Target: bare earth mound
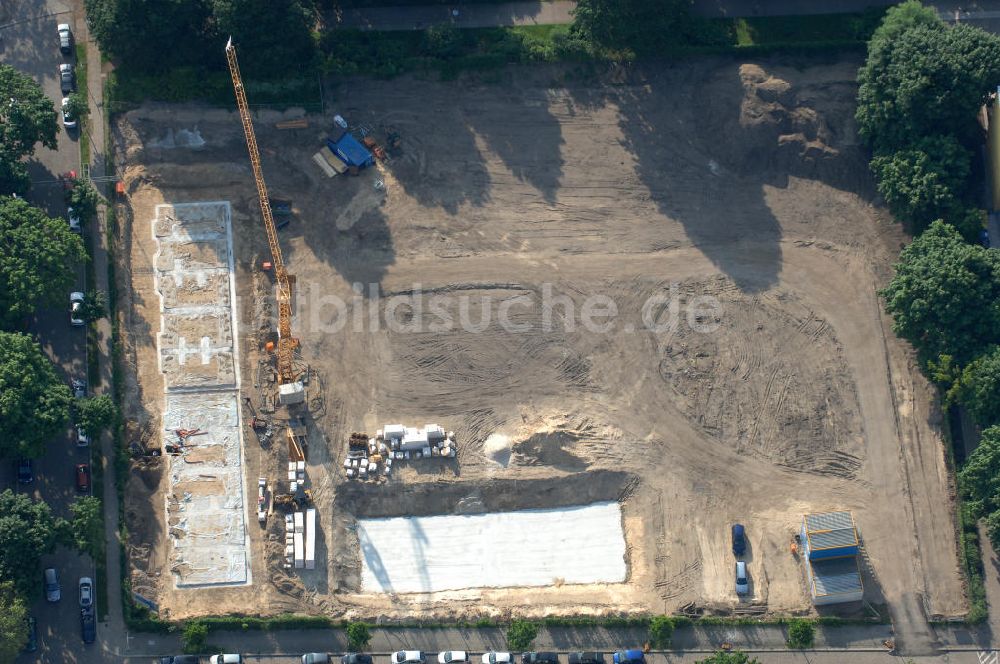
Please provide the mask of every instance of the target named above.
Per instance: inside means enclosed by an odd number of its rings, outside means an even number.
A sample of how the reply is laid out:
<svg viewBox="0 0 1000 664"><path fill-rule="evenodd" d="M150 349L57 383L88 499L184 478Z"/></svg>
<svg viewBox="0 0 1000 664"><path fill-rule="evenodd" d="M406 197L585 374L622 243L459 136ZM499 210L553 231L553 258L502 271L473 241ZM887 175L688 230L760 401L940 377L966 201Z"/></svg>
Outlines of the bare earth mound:
<svg viewBox="0 0 1000 664"><path fill-rule="evenodd" d="M581 83L563 70L512 70L500 85L417 81L367 82L330 94L327 117L309 116L310 128L280 132L273 123L295 114L261 113L256 126L271 194L293 200L294 220L280 233L286 259L297 278L295 331L310 367L308 471L320 518L317 570L281 571L282 525L273 517L266 530L251 527L252 589L174 590L164 567L163 483L148 464L133 474L128 498L134 582L174 617L245 610L251 603L260 614L292 610L371 618L455 619L462 616L697 609L726 612L749 604L771 612L810 612L802 565L788 550L804 512L852 509L864 540L866 600L889 603L902 631L908 616L955 616L965 611L945 462L930 391L881 313L877 296L904 237L868 200L872 188L852 122L856 62L825 64L707 60L610 74ZM137 430L161 428L159 382L151 339L150 222L156 203L225 200L232 205L245 394L257 404L272 389L262 344L273 327L269 279L257 269L268 254L238 118L231 112L187 107L146 107L124 114L115 132L130 202L124 290L132 300L125 318ZM357 519L494 512L582 505L609 500L621 503L627 570L626 582L387 594L364 591ZM391 423L440 423L460 441L458 458L399 465L385 484L347 482L342 471L346 437ZM312 162L336 111L383 134L390 127L402 134L401 152L375 171L328 180ZM749 528L752 598L739 604L732 587L728 526L737 520ZM284 446L262 445L245 430L246 478L283 476Z"/></svg>

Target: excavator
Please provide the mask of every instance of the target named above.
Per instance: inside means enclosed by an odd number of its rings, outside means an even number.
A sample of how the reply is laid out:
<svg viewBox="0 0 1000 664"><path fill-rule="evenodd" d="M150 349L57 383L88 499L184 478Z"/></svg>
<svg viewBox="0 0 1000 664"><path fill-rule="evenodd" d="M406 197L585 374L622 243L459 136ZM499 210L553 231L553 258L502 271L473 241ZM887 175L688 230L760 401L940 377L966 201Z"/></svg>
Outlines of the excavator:
<svg viewBox="0 0 1000 664"><path fill-rule="evenodd" d="M243 125L265 229L270 249L276 284L276 297L278 312L278 335L276 352L278 381L278 402L283 405L299 404L305 401L305 392L300 373L296 371L294 363L294 352L300 342L292 336L291 324L292 310L292 284L295 278L288 273L283 258L266 184L262 172L259 153L251 116L240 72L235 47L230 36L225 49L240 117ZM273 349L273 344L268 342L268 350Z"/></svg>

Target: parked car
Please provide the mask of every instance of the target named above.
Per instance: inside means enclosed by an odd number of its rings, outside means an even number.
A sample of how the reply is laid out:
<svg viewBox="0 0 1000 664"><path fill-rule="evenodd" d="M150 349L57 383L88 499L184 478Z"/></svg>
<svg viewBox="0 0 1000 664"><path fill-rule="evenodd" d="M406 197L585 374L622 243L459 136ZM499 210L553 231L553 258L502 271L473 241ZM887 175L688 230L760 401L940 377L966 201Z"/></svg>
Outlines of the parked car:
<svg viewBox="0 0 1000 664"><path fill-rule="evenodd" d="M80 327L85 325L85 321L83 315L84 294L81 292L72 292L70 295L71 310L70 315L70 322L72 326Z"/></svg>
<svg viewBox="0 0 1000 664"><path fill-rule="evenodd" d="M67 215L70 231L77 233L82 233L82 221L79 215L72 206L67 206Z"/></svg>
<svg viewBox="0 0 1000 664"><path fill-rule="evenodd" d="M38 647L37 620L32 616L28 616L25 621L27 626L27 640L23 650L26 652L33 652L37 651Z"/></svg>
<svg viewBox="0 0 1000 664"><path fill-rule="evenodd" d="M46 598L48 602L59 602L61 598L61 591L59 583L57 571L51 567L45 569L43 575Z"/></svg>
<svg viewBox="0 0 1000 664"><path fill-rule="evenodd" d="M574 652L569 654L568 658L569 664L604 664L604 657L602 653L596 652Z"/></svg>
<svg viewBox="0 0 1000 664"><path fill-rule="evenodd" d="M734 554L738 557L745 555L746 549L745 527L741 524L737 523L732 525L731 531L732 539L732 549Z"/></svg>
<svg viewBox="0 0 1000 664"><path fill-rule="evenodd" d="M422 664L424 661L424 653L420 651L395 651L390 657L391 664Z"/></svg>
<svg viewBox="0 0 1000 664"><path fill-rule="evenodd" d="M71 386L74 398L82 398L86 397L87 385L86 380L75 378L71 380Z"/></svg>
<svg viewBox="0 0 1000 664"><path fill-rule="evenodd" d="M17 480L19 483L26 484L32 483L34 478L33 473L33 461L30 459L20 459L17 463Z"/></svg>
<svg viewBox="0 0 1000 664"><path fill-rule="evenodd" d="M738 561L736 564L735 579L736 593L741 596L749 594L749 588L746 562L742 561Z"/></svg>
<svg viewBox="0 0 1000 664"><path fill-rule="evenodd" d="M327 653L309 653L302 655L302 664L329 664L330 658Z"/></svg>
<svg viewBox="0 0 1000 664"><path fill-rule="evenodd" d="M66 95L74 91L76 87L74 70L72 65L63 63L59 66L60 80L60 87L63 94Z"/></svg>
<svg viewBox="0 0 1000 664"><path fill-rule="evenodd" d="M522 654L522 660L523 664L558 664L558 656L556 652L541 651L539 652L526 652Z"/></svg>
<svg viewBox="0 0 1000 664"><path fill-rule="evenodd" d="M57 29L59 38L60 50L64 55L69 55L72 50L73 37L69 24L63 23L57 25Z"/></svg>
<svg viewBox="0 0 1000 664"><path fill-rule="evenodd" d="M91 607L93 603L93 583L91 578L87 577L82 577L79 581L79 596L80 606L83 608Z"/></svg>
<svg viewBox="0 0 1000 664"><path fill-rule="evenodd" d="M482 664L513 664L514 660L513 655L509 652L498 652L493 651L482 654Z"/></svg>
<svg viewBox="0 0 1000 664"><path fill-rule="evenodd" d="M61 101L61 109L62 123L66 129L77 128L77 121L70 108L70 99L67 97L63 97Z"/></svg>
<svg viewBox="0 0 1000 664"><path fill-rule="evenodd" d="M76 484L77 491L81 493L85 493L89 491L90 487L90 472L89 465L85 463L76 464L75 470Z"/></svg>
<svg viewBox="0 0 1000 664"><path fill-rule="evenodd" d="M362 653L348 653L341 657L341 664L373 664L372 656Z"/></svg>
<svg viewBox="0 0 1000 664"><path fill-rule="evenodd" d="M469 658L468 653L465 651L444 651L439 653L438 658L439 664L452 664L469 663Z"/></svg>
<svg viewBox="0 0 1000 664"><path fill-rule="evenodd" d="M243 661L240 654L219 654L211 656L210 660L210 664L242 664Z"/></svg>
<svg viewBox="0 0 1000 664"><path fill-rule="evenodd" d="M95 612L93 607L89 607L81 610L81 636L84 643L89 644L94 642L96 638L96 621Z"/></svg>
<svg viewBox="0 0 1000 664"><path fill-rule="evenodd" d="M613 659L614 664L643 664L645 661L642 650L636 649L631 649L614 652Z"/></svg>
<svg viewBox="0 0 1000 664"><path fill-rule="evenodd" d="M90 440L86 432L81 425L76 425L77 439L77 447L83 447L89 445Z"/></svg>
<svg viewBox="0 0 1000 664"><path fill-rule="evenodd" d="M194 655L177 655L173 656L160 657L160 664L200 664L200 660L198 656Z"/></svg>

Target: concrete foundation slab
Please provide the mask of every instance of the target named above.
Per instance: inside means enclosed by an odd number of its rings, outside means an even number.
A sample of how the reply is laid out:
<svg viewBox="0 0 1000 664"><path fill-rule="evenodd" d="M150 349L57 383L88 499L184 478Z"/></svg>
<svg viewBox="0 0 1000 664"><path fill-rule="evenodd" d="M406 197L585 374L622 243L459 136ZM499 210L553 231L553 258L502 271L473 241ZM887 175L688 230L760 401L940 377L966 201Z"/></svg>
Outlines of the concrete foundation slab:
<svg viewBox="0 0 1000 664"><path fill-rule="evenodd" d="M159 205L152 229L159 249L154 260L156 287L161 299L161 327L158 337L160 367L166 388L163 418L163 443L178 443L178 429L198 432L183 438L182 454L168 457L170 488L165 499L171 546L171 568L177 588L251 583L244 479L243 475L238 366L236 361L233 269L229 203L223 202Z"/></svg>

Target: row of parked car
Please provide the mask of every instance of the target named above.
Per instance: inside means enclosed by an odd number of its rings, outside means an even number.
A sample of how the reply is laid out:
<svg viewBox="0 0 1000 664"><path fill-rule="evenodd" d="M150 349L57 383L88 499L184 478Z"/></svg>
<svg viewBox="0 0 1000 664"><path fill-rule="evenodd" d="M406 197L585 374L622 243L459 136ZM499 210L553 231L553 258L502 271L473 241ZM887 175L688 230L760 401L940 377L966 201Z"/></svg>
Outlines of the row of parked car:
<svg viewBox="0 0 1000 664"><path fill-rule="evenodd" d="M558 652L538 651L521 653L520 658L522 664L559 664ZM427 654L421 651L396 651L390 655L390 664L427 664ZM611 654L611 663L616 664L644 664L645 660L643 650L633 649L617 651ZM568 654L568 664L607 664L604 653L596 652L573 652ZM509 652L490 651L474 658L484 664L516 664L516 654ZM437 664L471 664L473 658L468 651L444 651L437 654ZM194 655L178 655L159 658L159 664L202 664L202 659ZM302 664L333 664L335 658L328 653L308 653L301 656ZM209 658L209 664L245 664L242 655L230 653L214 655ZM373 664L373 656L362 653L349 653L340 657L340 664Z"/></svg>
<svg viewBox="0 0 1000 664"><path fill-rule="evenodd" d="M81 637L85 644L93 643L96 638L96 622L93 580L89 577L80 577L78 584L78 599L81 612ZM43 571L43 583L46 600L51 603L61 602L61 589L57 569L50 567ZM29 651L32 644L37 644L37 635L32 634L35 630L35 618L29 618Z"/></svg>

